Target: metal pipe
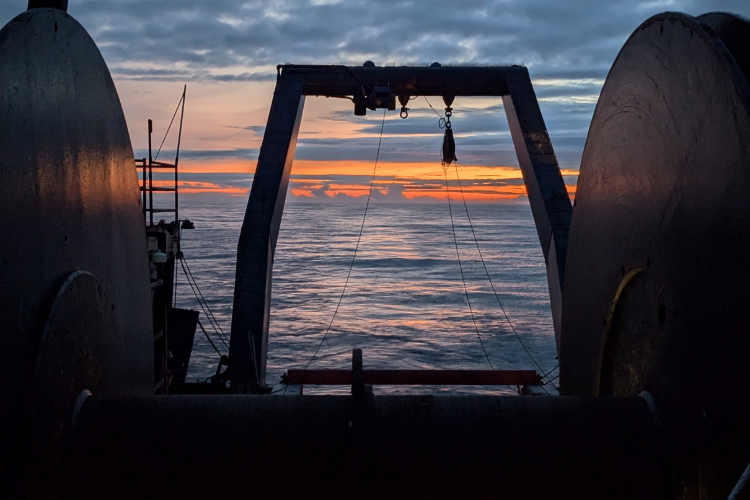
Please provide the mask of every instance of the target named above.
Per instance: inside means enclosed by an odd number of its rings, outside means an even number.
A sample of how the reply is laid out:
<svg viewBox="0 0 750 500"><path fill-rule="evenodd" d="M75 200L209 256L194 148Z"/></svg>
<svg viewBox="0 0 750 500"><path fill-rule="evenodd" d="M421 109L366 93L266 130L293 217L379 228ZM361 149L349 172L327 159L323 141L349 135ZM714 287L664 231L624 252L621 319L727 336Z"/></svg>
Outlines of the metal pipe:
<svg viewBox="0 0 750 500"><path fill-rule="evenodd" d="M152 164L153 160L152 149L152 140L153 124L151 119L148 119L148 150L149 154L148 173L148 180L149 202L149 225L153 225L153 175Z"/></svg>
<svg viewBox="0 0 750 500"><path fill-rule="evenodd" d="M174 181L175 203L175 221L177 221L179 226L179 204L178 193L179 195L178 186L178 166L182 132L183 126L184 115L186 95L186 85L185 83L181 100L181 115L178 136L176 153L174 165L175 177Z"/></svg>
<svg viewBox="0 0 750 500"><path fill-rule="evenodd" d="M540 383L540 376L534 370L363 370L363 383L377 385L531 385ZM343 369L311 370L290 369L287 374L286 382L292 384L327 385L352 385L352 371Z"/></svg>
<svg viewBox="0 0 750 500"><path fill-rule="evenodd" d="M632 499L665 498L667 480L653 420L647 404L640 398L447 396L366 396L357 406L351 396L172 396L164 397L118 398L89 397L80 412L71 441L73 445L63 462L71 468L65 475L78 498L130 499L145 495L162 499L207 498L417 498ZM362 426L352 425L354 412L362 421Z"/></svg>

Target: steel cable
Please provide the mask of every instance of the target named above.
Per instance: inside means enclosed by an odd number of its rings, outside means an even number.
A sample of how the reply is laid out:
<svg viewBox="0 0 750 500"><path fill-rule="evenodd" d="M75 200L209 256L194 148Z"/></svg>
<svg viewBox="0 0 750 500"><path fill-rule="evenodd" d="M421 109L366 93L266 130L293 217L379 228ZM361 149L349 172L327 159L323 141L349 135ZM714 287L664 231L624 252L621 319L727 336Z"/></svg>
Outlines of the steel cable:
<svg viewBox="0 0 750 500"><path fill-rule="evenodd" d="M178 102L178 104L168 127L158 150L154 158L154 162L157 159L164 144L175 118L185 97L184 92L183 94Z"/></svg>
<svg viewBox="0 0 750 500"><path fill-rule="evenodd" d="M229 341L228 340L219 323L209 306L198 285L193 275L188 263L183 255L181 258L181 260L187 268L187 271L195 286L207 310L207 318L210 314L210 318L213 322L214 326L225 340Z"/></svg>
<svg viewBox="0 0 750 500"><path fill-rule="evenodd" d="M459 188L467 217L473 238L476 247L485 272L492 289L494 296L500 307L507 322L515 336L529 357L539 370L541 374L546 372L545 371L536 360L517 332L506 311L496 291L495 287L488 270L481 251L470 216L468 208L463 191L457 166L454 164Z"/></svg>
<svg viewBox="0 0 750 500"><path fill-rule="evenodd" d="M372 195L376 171L380 152L387 109L384 109L381 125L379 140L377 148L376 156L370 183L368 195L362 220L357 240L352 258L342 291L340 295L332 317L321 340L317 346L312 356L308 361L302 371L306 371L317 356L319 351L326 339L334 322L346 291L350 278L362 236L368 210ZM293 380L285 385L292 385L297 380ZM277 390L272 392L271 394L281 391Z"/></svg>
<svg viewBox="0 0 750 500"><path fill-rule="evenodd" d="M447 166L443 166L446 190L447 194L450 217L451 221L452 231L459 268L465 294L475 331L483 352L492 370L496 370L495 369L488 355L481 337L473 310L464 274L458 246L450 198L450 191L447 176Z"/></svg>
<svg viewBox="0 0 750 500"><path fill-rule="evenodd" d="M203 304L199 297L200 290L196 291L197 283L194 284L190 279L187 271L185 268L184 259L180 259L181 265L184 273L196 299L199 305L203 311L212 327L219 337L219 338L228 350L229 347L224 337L220 335L215 325L211 322L211 318L207 311L208 306Z"/></svg>
<svg viewBox="0 0 750 500"><path fill-rule="evenodd" d="M222 356L222 354L217 347L208 334L199 319L197 322L198 325L209 342L219 356Z"/></svg>

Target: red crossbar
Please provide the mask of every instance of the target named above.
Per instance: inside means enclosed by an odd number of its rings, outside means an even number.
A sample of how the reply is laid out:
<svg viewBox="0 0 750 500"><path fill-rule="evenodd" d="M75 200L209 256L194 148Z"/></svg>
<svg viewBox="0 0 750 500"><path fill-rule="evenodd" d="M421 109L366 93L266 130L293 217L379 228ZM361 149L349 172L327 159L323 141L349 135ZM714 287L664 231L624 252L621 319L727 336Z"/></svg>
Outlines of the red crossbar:
<svg viewBox="0 0 750 500"><path fill-rule="evenodd" d="M376 385L534 385L540 383L540 377L534 370L363 370L364 383ZM291 384L326 385L352 385L352 371L343 369L317 370L306 370L290 369L287 374L286 383Z"/></svg>

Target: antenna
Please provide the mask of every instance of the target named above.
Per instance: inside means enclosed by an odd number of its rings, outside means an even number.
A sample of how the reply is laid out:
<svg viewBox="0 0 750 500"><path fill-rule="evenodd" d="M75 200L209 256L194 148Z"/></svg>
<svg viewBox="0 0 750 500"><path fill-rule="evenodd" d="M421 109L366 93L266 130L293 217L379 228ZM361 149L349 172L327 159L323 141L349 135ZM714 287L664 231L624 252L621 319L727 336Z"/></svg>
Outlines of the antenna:
<svg viewBox="0 0 750 500"><path fill-rule="evenodd" d="M182 131L183 125L184 114L186 94L186 85L185 83L181 100L181 115L179 127L177 144L175 160L174 164L175 172L174 186L175 190L175 220L179 222L178 205L178 165Z"/></svg>

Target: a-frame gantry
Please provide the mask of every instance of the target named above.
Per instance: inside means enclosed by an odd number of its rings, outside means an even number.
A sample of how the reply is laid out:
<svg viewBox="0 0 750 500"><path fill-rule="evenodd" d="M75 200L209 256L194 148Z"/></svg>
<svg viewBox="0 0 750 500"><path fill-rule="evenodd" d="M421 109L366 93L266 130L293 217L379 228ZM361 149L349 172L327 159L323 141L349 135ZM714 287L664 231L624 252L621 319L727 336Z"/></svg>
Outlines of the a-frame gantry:
<svg viewBox="0 0 750 500"><path fill-rule="evenodd" d="M521 66L465 67L445 67L435 64L429 67L377 67L368 62L363 67L279 65L276 87L239 240L230 347L232 392L255 392L265 384L269 323L274 255L306 96L351 97L355 104L355 114L363 115L367 108L393 107L397 96L404 103L411 96L439 96L449 100L456 96L501 96L545 259L556 342L559 350L563 283L572 205L526 68Z"/></svg>

